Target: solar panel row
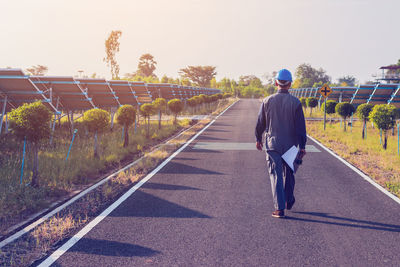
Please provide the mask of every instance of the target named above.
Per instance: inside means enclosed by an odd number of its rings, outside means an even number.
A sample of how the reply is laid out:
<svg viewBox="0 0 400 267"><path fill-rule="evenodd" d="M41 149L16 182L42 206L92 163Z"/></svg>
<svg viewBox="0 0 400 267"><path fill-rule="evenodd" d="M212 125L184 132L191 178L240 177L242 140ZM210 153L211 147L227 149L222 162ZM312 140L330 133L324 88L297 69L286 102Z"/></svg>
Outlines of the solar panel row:
<svg viewBox="0 0 400 267"><path fill-rule="evenodd" d="M377 83L379 84L365 85L361 85L357 87L332 87L332 93L329 95L328 100L334 100L338 102L349 102L357 106L364 103L377 104L392 104L398 108L400 108L400 84L391 84ZM297 89L290 89L289 92L293 95L299 98L302 97L317 97L320 101L324 100L319 92L319 88L299 88Z"/></svg>
<svg viewBox="0 0 400 267"><path fill-rule="evenodd" d="M29 76L24 74L22 70L18 69L0 69L0 110L4 108L2 115L10 110L23 104L39 100L45 103L55 113L85 110L93 108L101 108L106 109L117 108L123 104L139 105L150 102L159 97L165 98L167 101L174 98L178 98L184 100L196 95L202 94L211 95L221 92L216 89L182 86L171 84L147 84L143 82L134 82L123 80L114 80L79 78L56 76Z"/></svg>

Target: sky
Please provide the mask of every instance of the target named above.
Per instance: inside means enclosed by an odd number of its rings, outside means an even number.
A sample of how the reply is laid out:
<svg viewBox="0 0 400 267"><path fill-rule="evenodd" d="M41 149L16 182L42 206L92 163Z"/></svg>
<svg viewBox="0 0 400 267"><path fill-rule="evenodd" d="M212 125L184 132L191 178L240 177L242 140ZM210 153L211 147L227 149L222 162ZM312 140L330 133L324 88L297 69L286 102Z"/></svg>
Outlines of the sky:
<svg viewBox="0 0 400 267"><path fill-rule="evenodd" d="M96 74L107 79L111 78L110 71L103 59L105 55L105 41L112 30L121 30L120 51L116 56L120 67L120 76L136 71L139 57L146 52L152 54L157 62L156 76L179 77L178 70L191 65L216 65L217 80L227 77L237 79L242 75L255 75L259 77L285 67L294 73L298 64L307 63L316 68L323 68L333 80L348 74L357 78L361 83L372 79L371 74L380 74L379 67L396 63L400 56L399 0L140 0L0 0L1 7L0 26L0 67L26 68L39 64L49 67L48 75L74 76L82 69L86 75Z"/></svg>

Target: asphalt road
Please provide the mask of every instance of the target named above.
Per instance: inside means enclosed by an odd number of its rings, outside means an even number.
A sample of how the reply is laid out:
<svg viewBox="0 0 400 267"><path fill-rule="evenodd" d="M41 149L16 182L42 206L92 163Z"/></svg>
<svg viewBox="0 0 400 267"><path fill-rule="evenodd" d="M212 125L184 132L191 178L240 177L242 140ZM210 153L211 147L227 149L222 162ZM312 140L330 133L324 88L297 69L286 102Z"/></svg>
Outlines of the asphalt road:
<svg viewBox="0 0 400 267"><path fill-rule="evenodd" d="M223 115L196 140L115 210L58 260L53 266L250 266L400 266L400 205L379 191L316 144L309 141L319 152L309 152L296 176L296 204L284 220L271 217L273 209L270 185L265 162L265 153L239 146L236 151L231 143L253 143L255 123L260 103L256 100L241 100ZM220 144L221 149L202 149L197 143L230 143L229 147Z"/></svg>

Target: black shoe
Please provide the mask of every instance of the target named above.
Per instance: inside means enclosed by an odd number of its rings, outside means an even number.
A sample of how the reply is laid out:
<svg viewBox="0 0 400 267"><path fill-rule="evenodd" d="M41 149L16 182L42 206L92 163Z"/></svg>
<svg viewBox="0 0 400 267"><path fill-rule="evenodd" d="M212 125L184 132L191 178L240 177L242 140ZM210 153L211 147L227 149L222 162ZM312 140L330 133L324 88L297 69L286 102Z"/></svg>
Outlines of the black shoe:
<svg viewBox="0 0 400 267"><path fill-rule="evenodd" d="M284 210L277 210L272 213L272 217L279 218L283 218L285 217L284 212Z"/></svg>
<svg viewBox="0 0 400 267"><path fill-rule="evenodd" d="M291 210L294 204L295 204L295 200L294 197L292 202L288 202L287 205L287 210Z"/></svg>

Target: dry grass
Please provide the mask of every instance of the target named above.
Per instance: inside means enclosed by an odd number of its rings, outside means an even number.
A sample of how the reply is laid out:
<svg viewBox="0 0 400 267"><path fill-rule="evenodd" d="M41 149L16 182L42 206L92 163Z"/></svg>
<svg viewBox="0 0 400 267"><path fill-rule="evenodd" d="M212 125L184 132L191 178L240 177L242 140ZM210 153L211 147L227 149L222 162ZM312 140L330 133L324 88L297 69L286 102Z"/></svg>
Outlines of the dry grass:
<svg viewBox="0 0 400 267"><path fill-rule="evenodd" d="M307 132L312 136L342 157L361 170L395 195L400 196L400 157L397 153L397 136L388 136L388 146L387 151L383 149L380 143L380 135L379 130L373 128L369 122L367 130L367 138L363 140L361 136L362 123L357 121L353 123L352 129L348 127L347 132L344 132L341 123L327 123L326 131L323 131L323 122L311 122L307 121Z"/></svg>

